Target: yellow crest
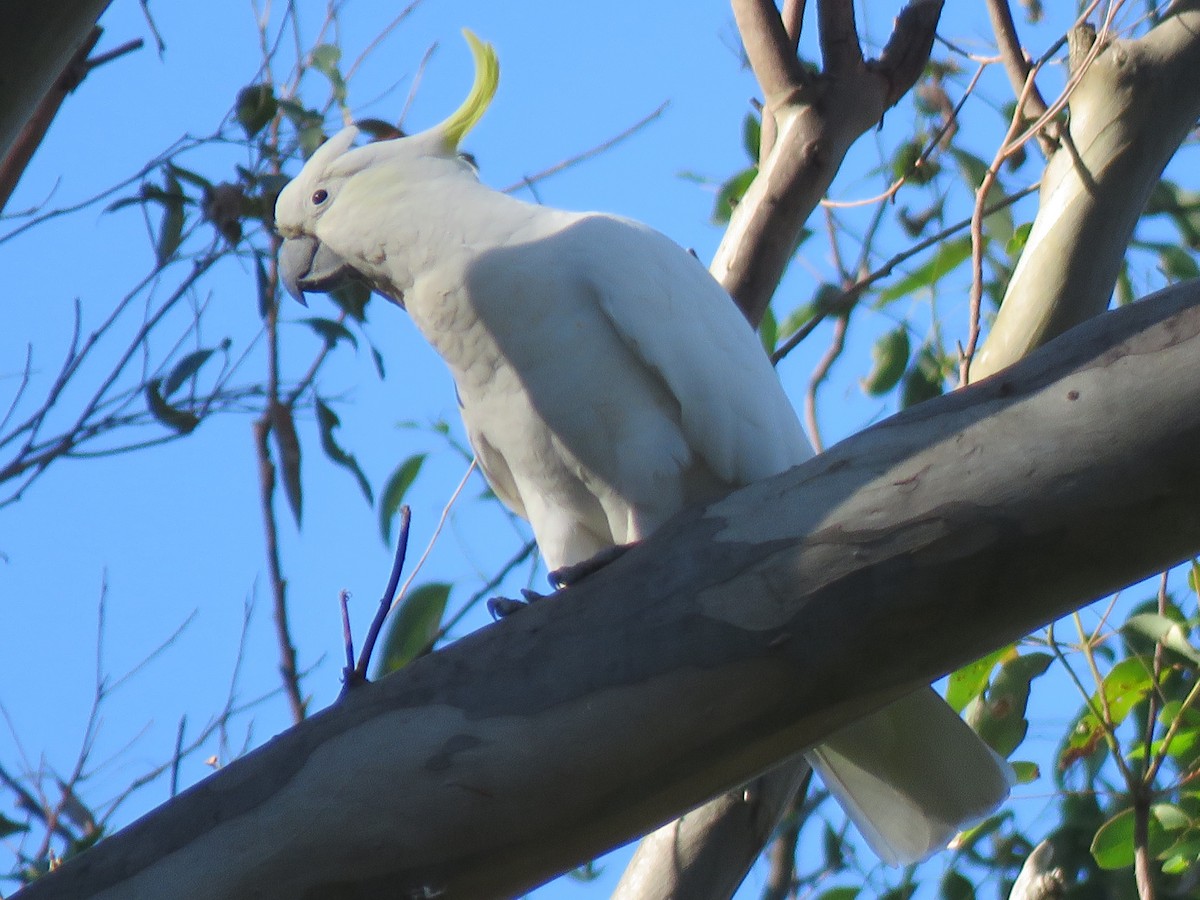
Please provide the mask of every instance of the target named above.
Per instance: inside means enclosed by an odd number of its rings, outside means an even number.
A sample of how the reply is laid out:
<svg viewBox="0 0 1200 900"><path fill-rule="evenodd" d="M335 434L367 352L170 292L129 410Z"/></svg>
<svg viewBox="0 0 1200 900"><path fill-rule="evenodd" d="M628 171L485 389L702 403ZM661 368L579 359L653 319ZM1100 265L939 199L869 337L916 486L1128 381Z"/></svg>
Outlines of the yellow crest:
<svg viewBox="0 0 1200 900"><path fill-rule="evenodd" d="M493 47L483 42L471 30L463 29L463 34L471 49L475 65L475 78L469 95L460 107L437 128L444 134L448 150L456 150L466 134L480 119L488 107L497 89L499 77L499 63Z"/></svg>

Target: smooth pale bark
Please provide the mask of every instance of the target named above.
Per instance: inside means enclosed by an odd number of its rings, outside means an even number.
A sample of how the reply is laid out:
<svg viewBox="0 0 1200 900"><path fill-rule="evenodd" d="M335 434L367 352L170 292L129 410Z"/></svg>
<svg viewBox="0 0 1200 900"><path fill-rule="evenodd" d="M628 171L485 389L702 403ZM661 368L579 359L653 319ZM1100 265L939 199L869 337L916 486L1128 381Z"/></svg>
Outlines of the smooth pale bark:
<svg viewBox="0 0 1200 900"><path fill-rule="evenodd" d="M1063 142L1048 163L1042 179L1038 213L994 324L970 368L971 380L979 380L1015 362L1030 350L1107 308L1135 226L1162 172L1200 115L1200 1L1176 3L1169 14L1145 36L1135 40L1113 40L1098 54L1069 99L1070 117Z"/></svg>
<svg viewBox="0 0 1200 900"><path fill-rule="evenodd" d="M514 895L745 781L851 721L1002 643L1200 551L1200 284L1187 284L1087 323L1000 375L882 422L796 469L684 514L584 582L368 686L225 768L26 889L21 900L44 898L491 897Z"/></svg>
<svg viewBox="0 0 1200 900"><path fill-rule="evenodd" d="M784 36L782 22L772 0L733 0L733 9L749 59L764 93L764 116L774 124L775 140L760 162L759 172L736 208L710 266L711 274L724 286L753 324L760 322L794 252L804 224L824 196L850 147L863 133L877 126L883 115L913 86L928 59L943 0L914 0L902 8L891 36L878 60L863 60L848 3L842 5L850 20L828 16L821 24L825 68L819 76L805 76ZM823 32L839 26L844 30L832 36Z"/></svg>

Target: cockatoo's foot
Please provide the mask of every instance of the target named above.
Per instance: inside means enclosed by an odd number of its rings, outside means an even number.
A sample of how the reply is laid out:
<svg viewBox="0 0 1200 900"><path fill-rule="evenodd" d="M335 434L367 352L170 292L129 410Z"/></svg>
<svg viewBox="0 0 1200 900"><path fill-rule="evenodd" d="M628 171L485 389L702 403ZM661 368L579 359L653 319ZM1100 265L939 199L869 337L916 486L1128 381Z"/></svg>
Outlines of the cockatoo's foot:
<svg viewBox="0 0 1200 900"><path fill-rule="evenodd" d="M579 563L562 567L548 573L548 580L556 592L571 586L614 561L626 552L632 545L609 546L592 557ZM492 598L487 601L486 606L493 619L497 620L508 617L532 603L542 599L546 596L530 589L521 589L522 600L500 597Z"/></svg>
<svg viewBox="0 0 1200 900"><path fill-rule="evenodd" d="M577 583L589 575L593 574L622 556L633 544L613 546L600 551L592 557L576 564L561 567L548 573L548 578L552 587L556 590L560 590Z"/></svg>
<svg viewBox="0 0 1200 900"><path fill-rule="evenodd" d="M520 589L524 599L520 600L502 597L491 598L486 602L486 606L494 620L505 618L521 610L533 602L545 598L543 594L527 589Z"/></svg>

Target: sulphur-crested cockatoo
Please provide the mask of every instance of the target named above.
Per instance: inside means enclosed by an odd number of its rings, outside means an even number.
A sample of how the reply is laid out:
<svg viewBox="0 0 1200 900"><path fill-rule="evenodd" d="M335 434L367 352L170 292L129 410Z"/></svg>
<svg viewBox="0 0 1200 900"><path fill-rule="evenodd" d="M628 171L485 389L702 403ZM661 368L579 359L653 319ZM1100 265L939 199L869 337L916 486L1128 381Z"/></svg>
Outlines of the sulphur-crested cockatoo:
<svg viewBox="0 0 1200 900"><path fill-rule="evenodd" d="M584 561L603 550L643 538L688 504L710 501L739 486L782 472L812 456L800 424L757 338L726 293L695 258L662 235L636 222L605 214L565 212L523 202L484 186L456 148L486 109L499 82L495 52L467 33L478 73L465 104L441 125L420 134L353 148L358 129L347 127L319 148L277 198L282 277L292 294L329 289L352 275L403 307L452 371L469 440L497 497L530 522L542 555L552 570ZM813 766L882 859L893 864L918 860L938 848L964 823L986 815L1008 794L1008 769L933 691L925 688L841 732L809 753Z"/></svg>

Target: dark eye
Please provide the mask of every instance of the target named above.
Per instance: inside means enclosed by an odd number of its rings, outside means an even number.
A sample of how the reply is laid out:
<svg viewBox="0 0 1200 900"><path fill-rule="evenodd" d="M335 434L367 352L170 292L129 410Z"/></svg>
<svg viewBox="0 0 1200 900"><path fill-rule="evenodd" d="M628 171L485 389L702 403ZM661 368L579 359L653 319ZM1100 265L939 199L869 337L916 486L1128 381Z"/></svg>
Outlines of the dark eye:
<svg viewBox="0 0 1200 900"><path fill-rule="evenodd" d="M323 189L319 189L314 192L311 199L314 205L319 205L325 202L328 198L328 192Z"/></svg>

